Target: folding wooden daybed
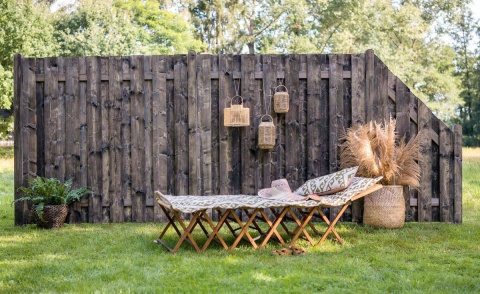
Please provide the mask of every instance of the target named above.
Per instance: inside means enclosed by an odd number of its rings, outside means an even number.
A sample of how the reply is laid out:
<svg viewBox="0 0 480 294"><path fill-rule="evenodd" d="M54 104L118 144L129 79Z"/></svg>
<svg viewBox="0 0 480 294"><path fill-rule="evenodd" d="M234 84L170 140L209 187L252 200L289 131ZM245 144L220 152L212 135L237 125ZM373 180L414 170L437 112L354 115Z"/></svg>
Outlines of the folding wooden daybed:
<svg viewBox="0 0 480 294"><path fill-rule="evenodd" d="M218 241L225 250L234 250L241 240L245 239L255 248L263 248L272 237L283 245L287 245L277 229L280 225L288 235L293 236L288 245L294 245L298 238L303 237L314 247L315 242L306 229L308 225L315 234L319 234L311 219L315 216L319 217L329 226L316 245L320 245L330 233L333 233L338 241L343 244L343 241L334 227L347 208L352 202L365 196L383 187L376 183L379 179L360 178L356 177L346 189L335 194L323 196L318 200L286 201L265 199L255 195L226 195L204 196L179 196L163 195L160 191L155 191L157 202L169 221L159 236L154 242L161 244L167 248L173 255L186 240L199 252L204 252L213 240ZM230 246L226 244L219 231L224 224L235 237L235 241ZM172 249L165 241L164 237L172 227L180 239ZM342 207L333 221L329 220L322 210L323 207ZM193 235L193 231L198 226L207 238L203 246L199 246ZM217 211L219 215L219 220L215 226L207 211ZM180 216L180 213L189 213L194 214L187 225ZM286 221L293 221L296 227L292 232L288 228ZM255 230L259 235L255 238L249 233L249 228ZM268 228L263 230L257 221L265 222ZM242 212L246 214L246 221L238 214ZM266 210L271 210L273 217L269 216ZM299 216L295 213L293 208L297 209ZM263 239L259 245L257 241L261 238Z"/></svg>

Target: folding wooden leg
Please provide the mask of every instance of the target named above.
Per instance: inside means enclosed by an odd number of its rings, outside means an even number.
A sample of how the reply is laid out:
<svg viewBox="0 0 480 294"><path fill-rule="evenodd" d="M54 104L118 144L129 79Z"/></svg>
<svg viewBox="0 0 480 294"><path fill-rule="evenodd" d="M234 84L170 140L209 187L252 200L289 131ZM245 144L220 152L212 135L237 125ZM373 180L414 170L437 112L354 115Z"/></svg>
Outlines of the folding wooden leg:
<svg viewBox="0 0 480 294"><path fill-rule="evenodd" d="M322 218L326 223L328 226L327 230L325 232L320 240L320 241L316 244L320 246L330 233L331 232L333 232L337 240L338 240L342 245L344 242L337 232L334 227L345 211L350 203L351 202L348 202L342 207L338 214L332 222L330 222L326 215L322 212L321 207L317 209L319 213Z"/></svg>
<svg viewBox="0 0 480 294"><path fill-rule="evenodd" d="M288 208L289 207L284 207L278 215L275 220L270 227L263 241L260 246L260 248L264 248L274 233L279 235L277 229L278 225L282 223L283 222L283 218L287 212Z"/></svg>
<svg viewBox="0 0 480 294"><path fill-rule="evenodd" d="M203 216L204 218L212 229L212 233L208 236L207 232L206 234L208 238L202 249L202 252L206 252L205 251L215 236L218 240L225 250L228 250L228 247L219 233L218 233L225 221L228 215L224 214L219 221L216 226L214 226L212 221L208 215L204 210L203 212ZM204 232L206 232L207 231L203 228Z"/></svg>
<svg viewBox="0 0 480 294"><path fill-rule="evenodd" d="M236 239L230 248L230 250L234 250L244 236L246 236L249 241L256 250L258 247L255 241L252 237L248 231L248 229L252 223L256 216L259 210L257 207L244 225L243 226L242 222L234 211L230 209L230 213L234 218L237 223L241 228L241 230Z"/></svg>
<svg viewBox="0 0 480 294"><path fill-rule="evenodd" d="M313 240L309 235L305 228L310 222L315 212L316 209L317 208L313 207L308 210L307 214L303 214L302 220L298 222L297 223L297 227L294 231L294 235L290 243L290 246L293 246L302 233L305 235L312 246L315 244Z"/></svg>

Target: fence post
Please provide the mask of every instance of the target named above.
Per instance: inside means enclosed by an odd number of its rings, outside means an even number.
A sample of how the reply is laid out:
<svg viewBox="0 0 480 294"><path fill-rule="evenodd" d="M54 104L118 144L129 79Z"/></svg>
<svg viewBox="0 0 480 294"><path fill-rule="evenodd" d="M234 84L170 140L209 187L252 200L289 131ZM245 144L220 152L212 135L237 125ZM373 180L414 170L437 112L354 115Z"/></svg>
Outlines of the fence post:
<svg viewBox="0 0 480 294"><path fill-rule="evenodd" d="M454 134L454 196L454 223L462 223L462 126L458 124L453 126Z"/></svg>
<svg viewBox="0 0 480 294"><path fill-rule="evenodd" d="M20 192L17 192L17 189L22 186L23 178L22 157L21 140L22 139L20 125L21 119L20 113L21 97L20 93L21 85L20 86L22 74L21 70L21 66L22 54L15 54L14 59L14 97L13 101L14 107L14 199L18 199L24 195ZM22 225L23 221L24 203L16 203L14 206L14 217L15 225Z"/></svg>

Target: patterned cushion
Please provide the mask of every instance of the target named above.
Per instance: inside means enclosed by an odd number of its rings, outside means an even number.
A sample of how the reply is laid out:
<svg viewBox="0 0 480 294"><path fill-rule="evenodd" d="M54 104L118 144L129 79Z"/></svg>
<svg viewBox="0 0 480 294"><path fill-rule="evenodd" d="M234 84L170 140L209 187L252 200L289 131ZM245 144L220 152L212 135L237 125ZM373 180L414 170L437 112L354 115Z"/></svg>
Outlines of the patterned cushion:
<svg viewBox="0 0 480 294"><path fill-rule="evenodd" d="M363 191L371 187L382 179L383 177L372 178L354 177L352 180L350 185L345 189L335 194L322 196L309 195L308 199L312 199L317 201L323 206L333 207L345 204L347 202L353 197L357 195Z"/></svg>
<svg viewBox="0 0 480 294"><path fill-rule="evenodd" d="M356 167L347 168L337 172L307 181L294 192L295 194L304 195L315 194L319 195L323 195L332 194L338 192L347 188L353 179L358 169L358 166Z"/></svg>

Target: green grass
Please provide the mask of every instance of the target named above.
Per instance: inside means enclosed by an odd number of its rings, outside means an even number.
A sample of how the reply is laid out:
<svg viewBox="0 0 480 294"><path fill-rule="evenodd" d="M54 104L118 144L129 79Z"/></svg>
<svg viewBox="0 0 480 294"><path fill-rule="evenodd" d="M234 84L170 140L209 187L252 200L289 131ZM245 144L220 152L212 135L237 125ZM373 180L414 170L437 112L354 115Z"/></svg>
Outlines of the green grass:
<svg viewBox="0 0 480 294"><path fill-rule="evenodd" d="M338 231L346 242L343 246L329 240L320 247L312 248L301 242L297 244L309 251L306 256L272 257L271 250L281 248L273 243L264 250L257 251L244 244L232 252L226 252L217 244L212 245L205 254L198 254L186 243L176 255L171 255L162 247L152 242L163 228L164 224L95 224L67 225L59 230L40 230L31 225L23 227L13 227L13 209L10 203L13 198L13 161L0 160L0 293L48 292L82 292L117 293L121 292L178 293L303 293L330 292L376 293L393 292L416 293L480 293L480 176L480 149L464 149L463 177L464 221L461 225L441 223L407 223L404 229L396 230L382 230L349 223L337 225ZM172 244L176 238L171 234L166 237Z"/></svg>

